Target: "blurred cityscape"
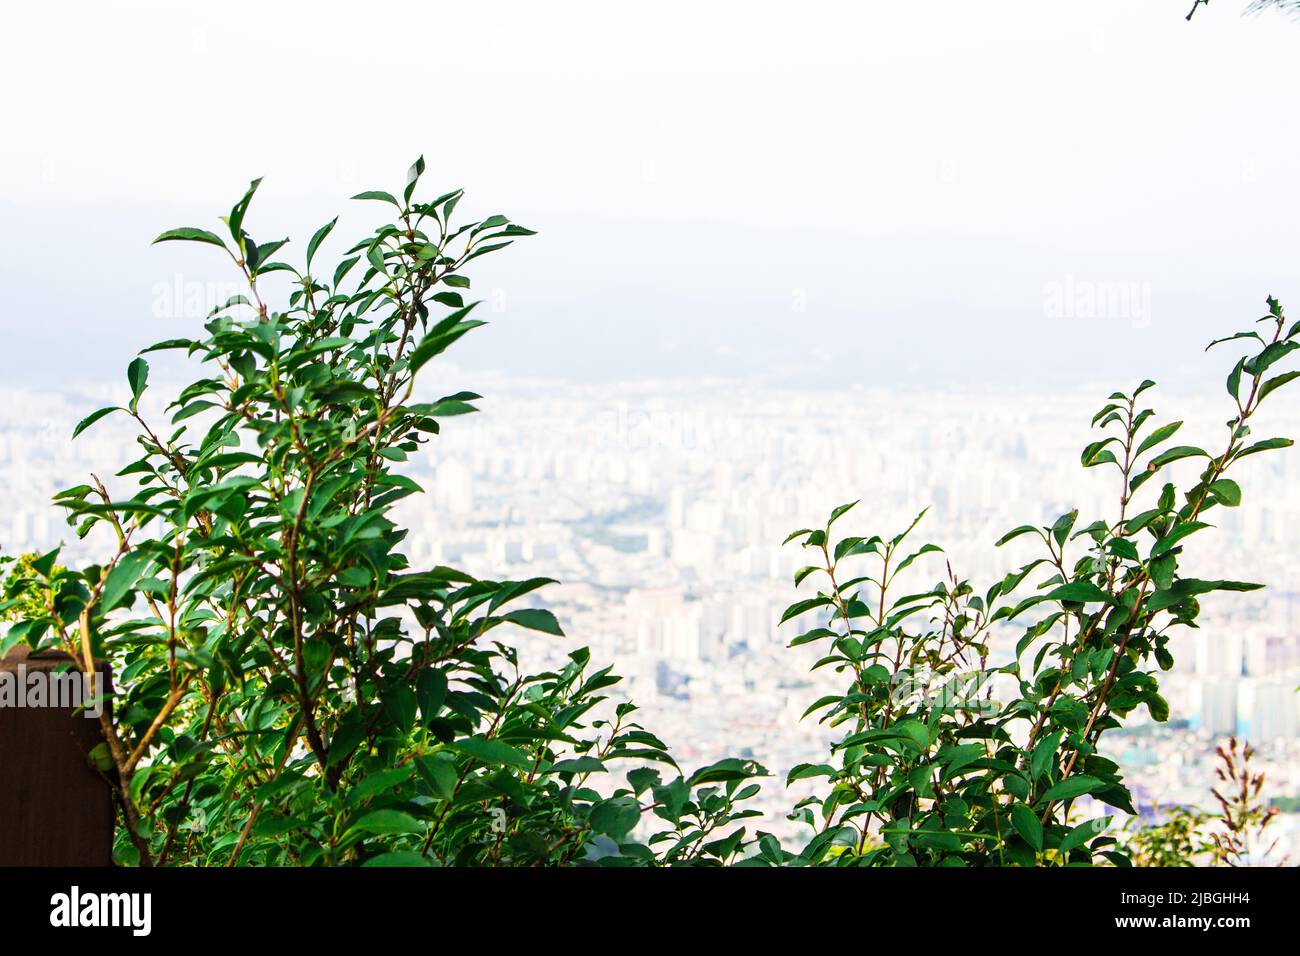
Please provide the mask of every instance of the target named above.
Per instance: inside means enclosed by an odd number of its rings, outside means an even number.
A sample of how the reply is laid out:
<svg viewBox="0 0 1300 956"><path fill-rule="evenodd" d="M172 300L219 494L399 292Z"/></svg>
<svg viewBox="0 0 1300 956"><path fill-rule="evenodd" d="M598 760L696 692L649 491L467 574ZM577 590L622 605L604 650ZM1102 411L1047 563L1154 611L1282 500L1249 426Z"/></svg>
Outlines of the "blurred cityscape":
<svg viewBox="0 0 1300 956"><path fill-rule="evenodd" d="M602 386L513 380L475 373L471 386L485 394L483 413L444 421L443 432L409 467L428 494L403 501L397 518L411 529L408 552L414 565L448 564L490 578L555 577L539 598L559 616L568 638L517 637L530 670L541 670L584 643L600 666L612 662L647 726L669 743L685 769L729 755L754 757L773 773L757 803L766 816L757 826L785 836L795 831L783 814L805 791L783 785L791 765L822 760L830 732L802 714L813 701L847 682L828 668L809 674L818 650L785 646L809 621L777 626L783 608L816 587L793 588L792 573L808 561L783 539L794 529L822 524L832 506L863 499L836 527L845 533L893 535L929 507L913 538L945 549L914 564L910 591L924 590L945 575L945 560L979 592L1032 555L1028 538L994 549L999 536L1020 523L1046 523L1079 506L1079 526L1114 513L1119 481L1112 471L1079 467L1089 421L1111 387L1062 394L761 387L729 381L653 381ZM1284 806L1276 831L1293 861L1300 846L1300 743L1296 691L1300 681L1300 567L1290 543L1300 540L1300 493L1291 482L1300 469L1294 451L1252 457L1239 468L1245 503L1238 510L1216 509L1183 565L1187 574L1264 582L1263 593L1210 595L1197 630L1183 629L1172 645L1177 665L1161 678L1172 719L1155 725L1142 709L1104 740L1107 752L1123 764L1141 814L1169 804L1212 805L1214 746L1233 733L1255 745L1268 794ZM0 528L0 550L11 555L66 542L69 559L91 555L48 504L51 494L95 471L105 478L135 457L126 421L111 416L71 442L72 424L98 406L122 397L116 387L48 392L5 390L0 433L0 469L10 498ZM1219 398L1164 396L1150 393L1161 420L1187 419L1178 442L1220 447L1226 410ZM1300 434L1300 409L1281 401L1266 414L1268 434ZM1009 658L1022 626L996 634L993 664Z"/></svg>

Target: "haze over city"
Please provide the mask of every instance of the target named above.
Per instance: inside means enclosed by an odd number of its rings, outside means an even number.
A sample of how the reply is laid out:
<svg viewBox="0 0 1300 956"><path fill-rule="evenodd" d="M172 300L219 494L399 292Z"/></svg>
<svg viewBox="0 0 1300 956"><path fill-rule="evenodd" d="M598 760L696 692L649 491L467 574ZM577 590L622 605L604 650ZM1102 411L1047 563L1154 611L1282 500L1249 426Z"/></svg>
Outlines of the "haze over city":
<svg viewBox="0 0 1300 956"><path fill-rule="evenodd" d="M158 288L234 281L230 265L208 249L148 245L165 227L214 224L254 177L264 177L250 225L257 237L304 236L337 213L346 236L378 214L346 197L396 182L420 153L439 188L466 188L466 213L504 212L541 235L483 263L475 284L498 308L492 333L466 340L460 363L514 374L588 381L721 375L755 382L1054 385L1153 379L1205 387L1219 378L1169 338L1207 339L1261 309L1265 294L1300 302L1295 266L1300 242L1285 213L1300 201L1291 92L1297 85L1293 22L1276 16L1240 17L1226 4L1204 23L1181 25L1180 3L947 3L805 4L797 17L783 4L662 4L646 17L578 3L563 18L530 3L406 11L434 34L482 38L429 51L432 89L398 94L370 81L392 67L386 26L341 3L313 3L311 15L236 1L195 19L167 4L142 4L132 30L107 46L98 39L116 13L89 9L77 31L61 29L56 8L31 6L10 13L14 47L0 68L0 82L15 91L39 82L42 97L13 97L0 147L0 203L5 223L0 278L6 286L4 380L37 385L69 376L115 380L128 348L177 332L157 316ZM259 65L253 106L222 78L230 50ZM305 148L329 117L365 113L368 133ZM1141 315L1087 306L1129 289ZM1067 285L1080 307L1051 317ZM73 61L97 78L88 85L60 66ZM65 281L74 260L82 282Z"/></svg>

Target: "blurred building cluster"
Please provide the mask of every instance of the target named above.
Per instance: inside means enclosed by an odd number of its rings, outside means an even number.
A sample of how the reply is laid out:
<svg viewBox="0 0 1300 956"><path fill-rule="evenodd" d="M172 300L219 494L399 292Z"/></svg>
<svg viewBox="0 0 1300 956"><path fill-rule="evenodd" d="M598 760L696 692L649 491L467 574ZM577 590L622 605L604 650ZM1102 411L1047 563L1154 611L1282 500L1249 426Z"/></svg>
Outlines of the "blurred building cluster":
<svg viewBox="0 0 1300 956"><path fill-rule="evenodd" d="M816 589L812 579L797 593L791 575L806 562L796 546L780 546L789 531L823 523L832 506L862 499L836 526L844 533L893 535L928 508L913 538L945 549L915 563L910 590L922 590L946 575L946 561L981 592L1033 552L1028 538L996 550L992 544L1009 528L1080 508L1079 525L1113 515L1119 480L1113 472L1080 469L1079 456L1096 403L1094 393L1051 394L760 388L728 382L648 382L608 387L494 381L484 375L485 413L450 420L408 472L428 491L402 503L397 518L411 529L409 552L415 565L450 564L487 578L555 577L539 597L558 614L569 638L517 637L534 669L562 659L579 641L626 677L625 690L641 706L643 722L669 743L685 766L736 754L760 760L775 774L760 798L767 830L791 832L783 813L803 791L786 793L783 777L794 763L819 760L830 732L800 714L821 694L838 690L844 679L829 669L808 673L817 650L785 647L800 622L777 628L783 607ZM1157 726L1138 713L1106 745L1127 767L1141 806L1210 802L1214 744L1230 733L1251 740L1275 797L1300 796L1300 743L1295 691L1300 682L1300 566L1293 543L1300 539L1299 460L1287 451L1249 458L1236 476L1246 499L1240 509L1214 509L1210 528L1191 539L1185 574L1266 582L1268 591L1208 596L1198 630L1186 629L1174 639L1175 668L1162 679L1173 717ZM73 422L116 395L110 390L39 394L9 389L0 416L0 470L11 495L0 525L0 549L10 555L67 541L70 557L89 557L95 539L81 543L48 504L51 494L95 471L106 479L134 456L125 419L111 416L70 443ZM1159 398L1187 421L1178 442L1220 445L1224 410L1211 400ZM998 633L994 654L1010 655L1019 630ZM1297 847L1295 815L1287 814L1280 827ZM1300 417L1279 403L1284 425Z"/></svg>

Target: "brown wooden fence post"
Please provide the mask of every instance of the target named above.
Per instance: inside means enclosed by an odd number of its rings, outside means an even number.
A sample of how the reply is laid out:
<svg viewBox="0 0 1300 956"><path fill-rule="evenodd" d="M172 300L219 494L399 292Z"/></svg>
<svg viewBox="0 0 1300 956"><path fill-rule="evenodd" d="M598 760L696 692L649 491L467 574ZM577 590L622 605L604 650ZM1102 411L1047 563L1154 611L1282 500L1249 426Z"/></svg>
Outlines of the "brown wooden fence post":
<svg viewBox="0 0 1300 956"><path fill-rule="evenodd" d="M88 753L103 740L99 720L68 705L66 693L60 702L58 687L85 686L75 669L61 677L71 659L63 653L47 652L29 656L25 647L0 659L0 866L111 866L114 820L114 809L110 787L89 761ZM104 664L97 682L109 689L112 676ZM26 706L40 701L43 706Z"/></svg>

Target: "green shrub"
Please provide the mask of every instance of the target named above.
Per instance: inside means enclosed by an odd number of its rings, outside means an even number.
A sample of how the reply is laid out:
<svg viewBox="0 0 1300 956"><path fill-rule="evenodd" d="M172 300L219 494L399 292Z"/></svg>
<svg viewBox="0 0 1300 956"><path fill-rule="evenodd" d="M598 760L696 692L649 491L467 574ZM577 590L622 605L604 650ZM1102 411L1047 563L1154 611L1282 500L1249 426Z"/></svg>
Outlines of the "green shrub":
<svg viewBox="0 0 1300 956"><path fill-rule="evenodd" d="M794 582L818 581L823 589L787 609L782 621L817 614L822 622L791 642L825 648L815 667L832 667L847 677L845 690L812 703L821 720L844 730L825 763L796 766L788 779L827 778L824 790L796 807L796 816L814 832L799 856L806 863L844 865L1050 865L1131 862L1104 829L1110 818L1073 823L1070 808L1085 794L1126 813L1135 812L1117 764L1099 753L1100 737L1140 706L1159 722L1170 716L1156 676L1171 667L1179 629L1196 626L1202 596L1217 591L1251 591L1260 584L1182 577L1179 562L1212 508L1240 506L1242 490L1228 472L1248 456L1292 445L1290 439L1253 439L1250 424L1265 399L1300 375L1279 366L1299 345L1300 322L1288 328L1280 304L1272 298L1258 326L1218 341L1250 346L1226 378L1232 412L1221 452L1170 443L1182 422L1158 425L1144 398L1154 382L1112 394L1091 422L1104 435L1083 449L1082 466L1112 470L1119 483L1115 513L1082 525L1075 509L1044 528L1026 524L1006 534L997 545L1025 535L1038 541L1043 555L980 591L953 573L930 588L905 584L903 572L937 545L909 543L918 521L899 535L833 538L834 527L857 503L836 508L823 528L800 530L788 537L812 555ZM988 638L1015 622L1026 622L1011 661L992 665ZM1199 476L1183 489L1157 479L1175 461L1201 462ZM1008 700L992 692L1000 679L1016 689ZM1039 579L1028 596L1018 596L1031 575ZM877 830L885 844L870 841Z"/></svg>
<svg viewBox="0 0 1300 956"><path fill-rule="evenodd" d="M635 722L633 705L604 700L618 678L577 649L561 671L530 674L498 635L508 626L561 636L555 615L532 602L549 578L488 582L448 567L413 568L401 549L406 534L389 516L396 502L421 490L400 465L438 437L441 419L475 411L476 394L461 392L427 402L416 397L416 378L428 363L477 326L466 266L532 232L499 216L454 226L459 189L424 203L413 198L425 163L419 160L400 196L370 191L357 197L393 207L394 221L351 246L336 265L319 256L334 221L310 237L301 270L278 258L285 241L255 242L245 225L257 181L226 217L227 236L196 228L171 229L157 241L189 241L225 251L249 288L210 316L200 336L168 340L144 351L177 350L199 359L204 373L169 403L170 424L149 423L139 406L150 368L140 357L129 368L130 403L99 410L78 424L73 437L110 413L134 420L143 454L118 472L137 488L115 497L97 477L56 496L81 535L102 524L118 544L100 565L73 571L54 566L56 551L35 560L9 610L26 611L2 642L61 647L90 671L93 656L112 661L118 688L97 758L122 810L118 860L148 864L389 864L726 863L755 843L735 822L753 814L737 805L756 791L761 766L729 759L683 777L662 742ZM293 290L279 311L261 298L263 277L287 273Z"/></svg>

